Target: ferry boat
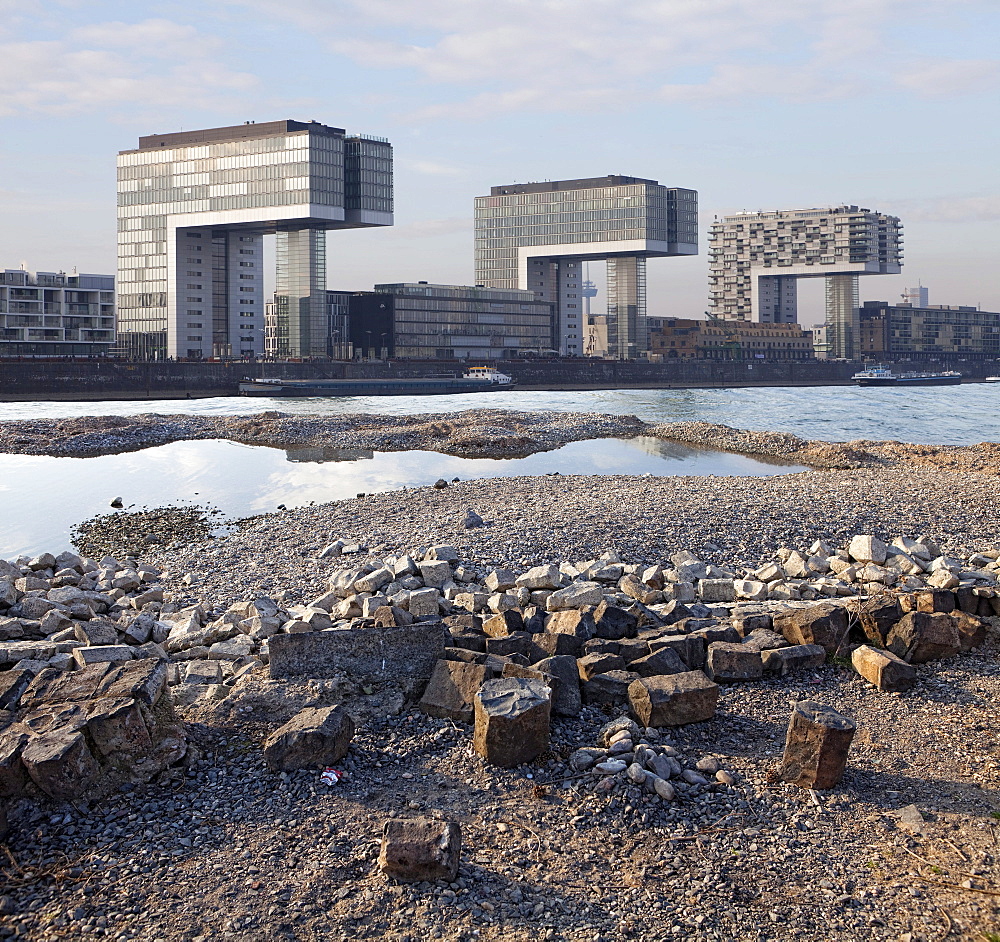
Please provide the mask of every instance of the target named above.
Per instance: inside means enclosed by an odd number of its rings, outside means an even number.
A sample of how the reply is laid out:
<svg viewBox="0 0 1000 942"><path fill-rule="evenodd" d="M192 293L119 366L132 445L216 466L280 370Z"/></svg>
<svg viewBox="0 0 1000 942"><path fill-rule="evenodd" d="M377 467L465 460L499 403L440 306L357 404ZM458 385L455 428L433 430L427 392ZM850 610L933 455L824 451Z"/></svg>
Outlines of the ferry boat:
<svg viewBox="0 0 1000 942"><path fill-rule="evenodd" d="M989 376L984 378L983 382L992 383L1000 383L1000 376Z"/></svg>
<svg viewBox="0 0 1000 942"><path fill-rule="evenodd" d="M510 388L515 385L513 377L488 366L475 366L467 369L461 376L449 375L408 378L339 379L331 380L287 380L278 378L250 380L239 384L239 395L255 397L333 397L399 395L428 395L494 391L500 388Z"/></svg>
<svg viewBox="0 0 1000 942"><path fill-rule="evenodd" d="M905 372L895 373L888 367L879 365L870 367L853 375L851 380L860 386L915 386L938 385L952 385L962 383L963 374L955 371L931 372Z"/></svg>

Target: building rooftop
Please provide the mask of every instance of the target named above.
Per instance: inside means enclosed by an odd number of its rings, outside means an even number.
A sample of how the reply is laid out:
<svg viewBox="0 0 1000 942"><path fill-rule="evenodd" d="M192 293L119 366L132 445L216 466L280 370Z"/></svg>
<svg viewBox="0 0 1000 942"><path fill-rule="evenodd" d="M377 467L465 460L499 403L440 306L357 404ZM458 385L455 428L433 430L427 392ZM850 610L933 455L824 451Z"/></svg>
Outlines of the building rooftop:
<svg viewBox="0 0 1000 942"><path fill-rule="evenodd" d="M657 181L649 179L617 175L609 175L604 177L587 178L534 183L512 184L492 187L490 192L492 196L559 191L639 184L659 185Z"/></svg>
<svg viewBox="0 0 1000 942"><path fill-rule="evenodd" d="M166 147L183 146L197 144L247 140L274 136L287 133L305 131L339 137L344 137L346 133L344 129L327 126L315 121L303 122L288 119L261 123L249 122L240 125L207 129L148 135L139 138L139 150L148 150Z"/></svg>

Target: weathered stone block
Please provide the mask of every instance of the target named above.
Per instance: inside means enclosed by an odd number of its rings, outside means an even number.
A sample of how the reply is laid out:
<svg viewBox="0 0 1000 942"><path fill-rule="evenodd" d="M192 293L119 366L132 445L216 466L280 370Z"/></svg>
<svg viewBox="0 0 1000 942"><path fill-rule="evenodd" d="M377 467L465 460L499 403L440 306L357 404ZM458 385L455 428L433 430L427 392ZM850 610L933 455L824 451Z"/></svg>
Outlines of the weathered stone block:
<svg viewBox="0 0 1000 942"><path fill-rule="evenodd" d="M564 610L577 609L583 606L598 606L603 600L603 589L597 582L576 582L564 588L556 590L549 595L545 603L547 611L556 612Z"/></svg>
<svg viewBox="0 0 1000 942"><path fill-rule="evenodd" d="M522 614L515 609L508 609L484 620L482 630L488 635L495 638L504 637L516 632L524 631L524 624Z"/></svg>
<svg viewBox="0 0 1000 942"><path fill-rule="evenodd" d="M852 663L856 671L879 689L888 692L898 692L907 690L913 687L916 681L916 672L912 665L888 651L876 649L866 645L861 645L852 652Z"/></svg>
<svg viewBox="0 0 1000 942"><path fill-rule="evenodd" d="M784 676L793 671L816 668L824 665L827 655L826 651L821 645L795 645L786 647L766 649L761 652L761 656L765 673Z"/></svg>
<svg viewBox="0 0 1000 942"><path fill-rule="evenodd" d="M707 667L705 672L709 678L715 681L732 682L760 679L764 671L761 653L738 643L714 642L708 645L707 654Z"/></svg>
<svg viewBox="0 0 1000 942"><path fill-rule="evenodd" d="M450 882L456 879L459 870L461 849L461 831L457 823L425 818L413 819L389 819L384 825L382 842L378 862L383 873L396 880L407 882L445 880Z"/></svg>
<svg viewBox="0 0 1000 942"><path fill-rule="evenodd" d="M685 663L680 654L671 646L660 646L651 653L632 660L628 664L628 669L642 677L682 673L690 669L689 665ZM698 644L696 638L694 647Z"/></svg>
<svg viewBox="0 0 1000 942"><path fill-rule="evenodd" d="M446 561L424 561L418 564L420 575L426 587L441 588L452 578L452 569L450 563Z"/></svg>
<svg viewBox="0 0 1000 942"><path fill-rule="evenodd" d="M623 670L625 666L625 662L619 655L610 653L591 653L577 659L577 669L581 680L587 681L600 674L610 671Z"/></svg>
<svg viewBox="0 0 1000 942"><path fill-rule="evenodd" d="M17 708L20 699L32 681L33 676L29 670L15 669L0 672L0 710L12 710Z"/></svg>
<svg viewBox="0 0 1000 942"><path fill-rule="evenodd" d="M185 683L195 685L212 685L221 683L223 679L222 665L217 659L205 659L203 660L193 660L188 662L185 677Z"/></svg>
<svg viewBox="0 0 1000 942"><path fill-rule="evenodd" d="M847 601L846 606L850 619L856 621L867 638L879 645L883 644L890 629L905 614L899 600L882 596L876 596L866 599L851 599Z"/></svg>
<svg viewBox="0 0 1000 942"><path fill-rule="evenodd" d="M514 678L501 678L485 681L475 698L475 727L473 743L476 752L490 764L510 768L530 761L548 749L551 697L548 686L537 681Z"/></svg>
<svg viewBox="0 0 1000 942"><path fill-rule="evenodd" d="M638 620L636 616L618 607L611 605L605 601L601 601L592 615L595 627L594 633L595 637L613 640L635 637L638 629Z"/></svg>
<svg viewBox="0 0 1000 942"><path fill-rule="evenodd" d="M516 587L524 587L530 590L550 589L554 590L559 588L562 584L562 576L557 567L550 565L543 565L531 569L516 578L515 583Z"/></svg>
<svg viewBox="0 0 1000 942"><path fill-rule="evenodd" d="M414 682L424 683L430 678L445 646L451 642L451 635L442 623L387 629L361 629L276 635L269 641L269 673L271 678L298 677L328 678L341 674L407 683Z"/></svg>
<svg viewBox="0 0 1000 942"><path fill-rule="evenodd" d="M628 698L633 712L643 726L650 727L679 726L709 720L714 716L719 694L719 686L712 681L701 671L690 671L678 674L638 679L631 684L628 691Z"/></svg>
<svg viewBox="0 0 1000 942"><path fill-rule="evenodd" d="M627 701L630 686L639 676L636 672L625 670L615 670L595 675L590 679L581 683L581 693L583 702L587 704L598 704L619 705Z"/></svg>
<svg viewBox="0 0 1000 942"><path fill-rule="evenodd" d="M439 615L440 594L436 588L426 588L421 590L415 590L410 593L408 604L408 610L413 617L420 618Z"/></svg>
<svg viewBox="0 0 1000 942"><path fill-rule="evenodd" d="M472 723L474 716L474 697L486 679L486 669L484 665L443 659L438 661L430 680L419 703L419 708L425 713L431 716L451 719L465 723Z"/></svg>
<svg viewBox="0 0 1000 942"><path fill-rule="evenodd" d="M143 658L111 667L100 681L95 692L94 697L133 697L148 706L154 705L159 699L166 685L168 661L152 658Z"/></svg>
<svg viewBox="0 0 1000 942"><path fill-rule="evenodd" d="M593 617L589 611L567 610L554 613L548 618L545 627L545 632L551 634L566 634L578 638L581 643L595 636L595 626Z"/></svg>
<svg viewBox="0 0 1000 942"><path fill-rule="evenodd" d="M0 797L19 797L24 795L28 780L27 772L21 759L24 747L29 740L29 733L26 727L16 723L0 731Z"/></svg>
<svg viewBox="0 0 1000 942"><path fill-rule="evenodd" d="M731 602L736 598L734 579L702 579L698 584L699 598L704 602Z"/></svg>
<svg viewBox="0 0 1000 942"><path fill-rule="evenodd" d="M87 704L87 728L96 748L101 755L109 758L119 755L129 756L147 751L153 746L139 705L130 697L105 697Z"/></svg>
<svg viewBox="0 0 1000 942"><path fill-rule="evenodd" d="M353 720L341 706L320 708L308 708L300 712L270 736L265 745L264 756L266 762L272 770L289 771L308 768L322 768L337 762L346 755L355 731Z"/></svg>
<svg viewBox="0 0 1000 942"><path fill-rule="evenodd" d="M535 662L534 668L550 678L549 683L552 703L551 708L553 713L565 716L575 716L579 714L582 707L579 675L575 658L569 655L558 655Z"/></svg>
<svg viewBox="0 0 1000 942"><path fill-rule="evenodd" d="M82 797L99 773L99 766L89 749L82 731L66 728L59 728L30 738L21 753L21 759L28 774L38 787L52 798L66 800Z"/></svg>
<svg viewBox="0 0 1000 942"><path fill-rule="evenodd" d="M79 647L74 650L74 658L81 667L97 663L115 663L130 660L134 657L134 649L128 645L111 644L87 647Z"/></svg>
<svg viewBox="0 0 1000 942"><path fill-rule="evenodd" d="M855 723L828 706L814 701L803 700L798 702L793 709L787 730L785 748L778 774L782 780L806 788L825 789L834 787L840 780L845 769L849 750L856 728Z"/></svg>
<svg viewBox="0 0 1000 942"><path fill-rule="evenodd" d="M584 642L581 638L567 634L551 634L547 632L540 633L532 636L535 647L535 655L539 660L546 657L567 655L575 657L581 655Z"/></svg>
<svg viewBox="0 0 1000 942"><path fill-rule="evenodd" d="M916 611L924 613L949 613L956 608L955 593L944 589L925 589L914 593L916 605Z"/></svg>
<svg viewBox="0 0 1000 942"><path fill-rule="evenodd" d="M959 635L954 621L949 614L918 612L908 612L890 631L886 640L886 646L891 652L909 663L924 663L928 661L953 656L961 651Z"/></svg>
<svg viewBox="0 0 1000 942"><path fill-rule="evenodd" d="M960 650L964 652L977 648L985 642L989 625L977 616L963 611L952 616L958 635Z"/></svg>
<svg viewBox="0 0 1000 942"><path fill-rule="evenodd" d="M534 649L533 636L527 632L519 631L505 637L487 638L486 643L486 650L488 654L495 654L503 656L518 654L530 660Z"/></svg>
<svg viewBox="0 0 1000 942"><path fill-rule="evenodd" d="M836 653L846 640L848 631L848 615L844 608L830 603L821 603L802 608L778 612L773 615L774 629L779 632L792 644L819 644L829 653Z"/></svg>
<svg viewBox="0 0 1000 942"><path fill-rule="evenodd" d="M887 554L887 546L882 540L870 535L860 535L853 538L849 544L848 551L852 559L862 563L874 563L880 565L886 562Z"/></svg>

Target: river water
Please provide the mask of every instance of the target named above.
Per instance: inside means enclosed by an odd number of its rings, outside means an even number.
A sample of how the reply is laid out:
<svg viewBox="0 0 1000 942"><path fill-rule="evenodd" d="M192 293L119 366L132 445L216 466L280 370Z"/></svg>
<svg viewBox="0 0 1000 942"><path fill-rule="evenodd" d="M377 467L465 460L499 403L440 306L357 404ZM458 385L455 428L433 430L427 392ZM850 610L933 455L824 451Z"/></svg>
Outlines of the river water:
<svg viewBox="0 0 1000 942"><path fill-rule="evenodd" d="M635 415L648 422L709 421L739 428L791 432L804 438L837 441L858 439L895 440L932 444L967 444L1000 439L1000 384L969 383L960 385L903 389L844 386L701 389L642 389L559 391L502 391L456 395L413 397L353 397L322 399L280 399L225 397L189 400L74 402L0 402L0 420L99 415L130 415L139 413L229 415L275 410L290 413L362 413L407 414L493 408L529 411L571 411Z"/></svg>
<svg viewBox="0 0 1000 942"><path fill-rule="evenodd" d="M70 525L109 509L111 498L121 496L129 507L192 503L217 507L232 517L320 502L432 483L437 479L549 474L764 475L799 471L800 467L775 465L740 456L697 450L649 438L572 443L553 451L513 460L465 459L419 451L351 455L257 448L220 441L179 442L134 453L83 459L0 455L0 558L68 548ZM818 387L660 390L516 391L432 397L362 397L339 399L253 399L233 397L193 400L0 403L0 420L142 413L228 415L274 410L301 414L380 413L384 414L443 413L486 408L532 411L572 411L635 415L648 422L707 421L747 429L785 431L807 438L837 441L865 438L954 445L1000 440L1000 385L966 384L909 390Z"/></svg>

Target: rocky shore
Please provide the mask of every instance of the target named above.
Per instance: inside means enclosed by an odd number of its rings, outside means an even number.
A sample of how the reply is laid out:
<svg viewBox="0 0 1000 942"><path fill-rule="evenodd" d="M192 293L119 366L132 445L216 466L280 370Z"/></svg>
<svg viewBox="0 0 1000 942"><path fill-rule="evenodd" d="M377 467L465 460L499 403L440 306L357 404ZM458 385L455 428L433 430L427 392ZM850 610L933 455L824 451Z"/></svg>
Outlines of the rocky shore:
<svg viewBox="0 0 1000 942"><path fill-rule="evenodd" d="M221 439L274 448L328 448L364 451L429 450L467 458L513 458L557 448L569 442L612 437L650 436L707 449L733 452L822 469L887 468L921 468L1000 475L1000 443L988 442L967 446L936 446L894 442L855 441L843 443L804 440L791 434L742 430L704 422L649 424L633 416L549 412L537 413L480 409L461 412L404 416L372 415L290 415L269 411L249 416L137 415L13 421L0 423L0 453L84 457L133 451L183 440Z"/></svg>
<svg viewBox="0 0 1000 942"><path fill-rule="evenodd" d="M10 828L0 901L0 937L152 939L512 939L887 940L983 939L1000 930L997 705L1000 701L1000 493L995 475L878 464L763 479L546 476L410 489L252 518L209 540L199 532L130 560L129 513L86 531L104 559L65 554L0 563L0 779ZM803 702L824 704L855 732L832 784L803 769L810 740L787 730ZM788 448L788 439L707 427L693 431L713 447ZM553 425L510 427L494 415L495 429L536 441L558 438ZM596 438L584 417L569 417L565 428ZM263 437L286 420L259 418ZM454 442L459 428L432 433Z"/></svg>

